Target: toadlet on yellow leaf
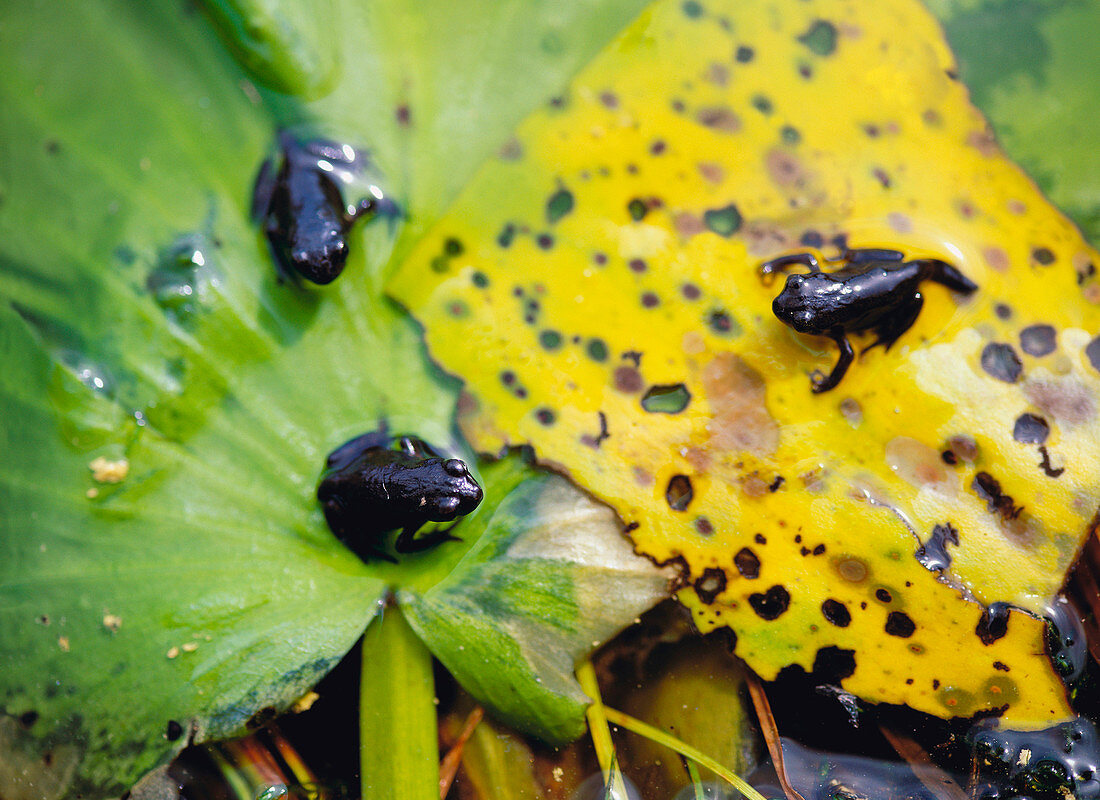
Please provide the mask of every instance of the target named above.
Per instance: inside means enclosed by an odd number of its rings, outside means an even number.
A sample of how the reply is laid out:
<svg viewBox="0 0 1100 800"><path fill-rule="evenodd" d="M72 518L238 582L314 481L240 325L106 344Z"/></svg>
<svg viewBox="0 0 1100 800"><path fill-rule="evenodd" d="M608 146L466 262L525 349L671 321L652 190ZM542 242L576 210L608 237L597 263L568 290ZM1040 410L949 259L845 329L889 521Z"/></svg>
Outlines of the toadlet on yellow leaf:
<svg viewBox="0 0 1100 800"><path fill-rule="evenodd" d="M949 717L999 709L1015 725L1047 725L1070 714L1061 683L1045 657L1042 614L1095 521L1100 495L1100 286L1093 277L1096 254L999 149L954 74L954 61L935 22L918 3L658 1L546 106L525 120L499 158L486 165L395 275L389 289L424 325L432 356L467 383L461 427L484 452L522 443L619 511L639 552L682 568L684 601L702 631L726 625L736 633L736 653L767 680L788 664L819 670L858 696ZM891 348L868 349L832 391L812 393L809 375L833 368L837 347L828 339L792 331L771 312L779 286L762 278L761 263L801 251L832 259L848 247L897 249L908 259L943 259L980 287L967 296L930 281L920 286L924 306ZM874 340L857 329L851 337L857 353ZM1017 607L1007 617L986 611L995 601Z"/></svg>

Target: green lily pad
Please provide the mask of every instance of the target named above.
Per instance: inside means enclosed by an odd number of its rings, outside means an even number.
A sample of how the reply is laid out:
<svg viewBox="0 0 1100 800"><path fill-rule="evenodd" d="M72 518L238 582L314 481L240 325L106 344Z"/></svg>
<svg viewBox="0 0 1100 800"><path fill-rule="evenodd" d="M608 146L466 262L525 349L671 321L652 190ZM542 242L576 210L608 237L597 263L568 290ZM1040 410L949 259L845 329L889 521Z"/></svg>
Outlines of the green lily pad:
<svg viewBox="0 0 1100 800"><path fill-rule="evenodd" d="M169 2L87 4L58 15L42 5L19 4L0 11L0 97L5 135L0 142L0 400L4 462L0 470L0 639L0 796L112 797L191 742L238 732L262 708L283 708L319 679L362 633L391 585L419 593L408 602L425 606L435 580L462 581L455 564L477 538L402 562L364 564L330 536L313 494L326 454L346 439L386 422L393 431L415 433L445 451L463 451L452 430L456 386L430 369L415 325L374 289L374 272L387 262L402 232L381 222L353 231L348 268L337 284L318 292L279 281L250 212L252 184L279 128L293 124L366 147L407 218L406 232L422 224L527 109L539 102L614 29L630 4L616 5L591 26L582 9L525 14L517 2L493 5L497 27L468 27L451 42L411 47L404 3L372 8L366 50L354 31L365 12L343 7L350 21L337 38L353 81L336 85L323 104L308 105L257 86L193 7ZM545 61L520 69L530 37L551 35ZM580 651L571 639L551 681L575 715L579 697L561 688L561 667ZM426 79L439 73L464 90L438 94ZM488 594L482 598L523 610L524 597ZM540 692L530 664L522 681L529 699ZM425 609L420 624L427 639L441 624ZM481 553L470 567L490 571L495 554ZM481 54L465 76L457 68L469 51ZM412 128L396 110L399 94L411 109ZM574 579L568 566L565 578L546 570L556 587ZM563 730L561 712L545 730ZM364 81L383 90L364 94Z"/></svg>
<svg viewBox="0 0 1100 800"><path fill-rule="evenodd" d="M943 23L948 39L959 60L960 77L970 90L975 104L986 114L1006 152L1031 174L1045 194L1077 223L1094 244L1100 243L1100 153L1095 146L1094 113L1100 102L1100 53L1094 44L1100 31L1100 6L1088 0L929 0L929 5Z"/></svg>

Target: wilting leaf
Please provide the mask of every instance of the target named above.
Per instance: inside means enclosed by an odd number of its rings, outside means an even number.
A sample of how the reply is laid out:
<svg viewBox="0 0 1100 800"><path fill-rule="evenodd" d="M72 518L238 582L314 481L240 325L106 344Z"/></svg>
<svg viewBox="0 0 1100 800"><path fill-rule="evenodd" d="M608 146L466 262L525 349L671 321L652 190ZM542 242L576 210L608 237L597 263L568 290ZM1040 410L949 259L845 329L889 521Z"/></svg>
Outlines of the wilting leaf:
<svg viewBox="0 0 1100 800"><path fill-rule="evenodd" d="M467 382L463 430L484 450L527 442L638 526L631 534L641 553L680 566L690 587L681 594L702 630L729 625L737 634L736 652L765 678L791 663L816 670L866 699L899 703L944 716L1007 707L1006 718L1040 724L1068 713L1062 688L1043 654L1043 622L1020 610L991 625L979 603L1005 601L1036 614L1056 591L1097 511L1100 487L1096 398L1100 383L1100 288L1091 275L1096 254L997 147L956 79L953 60L932 18L916 3L897 0L856 10L841 3L656 3L580 74L560 101L534 113L518 129L521 157L488 163L393 280L392 291L425 325L432 356ZM819 249L832 256L846 246L891 248L952 262L981 288L967 299L928 281L919 318L892 348L865 351L836 390L811 394L810 372L830 369L838 356L832 341L794 333L772 316L771 303L780 287L760 278L759 264L780 254ZM543 209L561 185L576 199L571 213L550 225ZM1041 416L1049 437L1013 439L1019 419ZM447 240L459 241L464 254L436 272L429 267ZM684 401L652 408L653 396Z"/></svg>

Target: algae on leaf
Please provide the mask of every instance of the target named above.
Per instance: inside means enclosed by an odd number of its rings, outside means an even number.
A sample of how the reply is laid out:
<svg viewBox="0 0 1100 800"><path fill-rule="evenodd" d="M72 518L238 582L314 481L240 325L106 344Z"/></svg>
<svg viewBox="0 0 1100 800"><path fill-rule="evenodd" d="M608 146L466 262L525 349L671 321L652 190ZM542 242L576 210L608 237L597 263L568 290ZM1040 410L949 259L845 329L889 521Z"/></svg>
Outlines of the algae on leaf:
<svg viewBox="0 0 1100 800"><path fill-rule="evenodd" d="M1097 254L1001 152L956 79L953 59L932 17L916 2L899 0L855 9L840 2L656 3L578 75L565 93L521 124L513 151L488 163L393 278L391 291L425 326L432 356L467 383L462 428L481 450L527 443L621 513L640 552L681 565L687 587L681 594L702 630L728 625L737 633L736 653L765 679L794 663L872 701L899 703L945 717L1001 708L1016 723L1047 724L1069 713L1062 686L1043 654L1044 623L1036 617L1058 589L1100 504L1098 392L1100 388L1100 289L1092 275ZM758 274L762 261L806 249L833 255L848 247L895 247L910 256L949 260L981 288L967 299L927 283L918 320L892 348L867 349L834 392L811 394L809 374L832 366L836 347L786 329L770 310L779 287ZM574 199L570 212L551 222L545 206L565 187ZM1049 436L1015 435L1032 416ZM1014 603L1006 621L980 604ZM446 241L460 243L460 257L438 260Z"/></svg>

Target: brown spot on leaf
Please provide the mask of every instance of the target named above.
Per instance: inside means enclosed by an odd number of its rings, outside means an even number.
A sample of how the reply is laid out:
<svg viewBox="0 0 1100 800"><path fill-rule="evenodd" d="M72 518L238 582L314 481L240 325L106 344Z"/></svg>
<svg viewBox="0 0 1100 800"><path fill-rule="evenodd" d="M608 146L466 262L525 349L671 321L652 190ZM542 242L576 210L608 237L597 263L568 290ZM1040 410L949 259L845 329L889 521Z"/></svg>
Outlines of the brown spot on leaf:
<svg viewBox="0 0 1100 800"><path fill-rule="evenodd" d="M801 161L794 155L786 150L775 148L767 153L765 160L765 165L772 180L779 186L783 188L800 188L806 185L808 181L808 175Z"/></svg>
<svg viewBox="0 0 1100 800"><path fill-rule="evenodd" d="M622 366L615 369L613 375L615 388L621 392L629 394L635 393L641 390L643 386L643 380L638 370L627 366Z"/></svg>
<svg viewBox="0 0 1100 800"><path fill-rule="evenodd" d="M795 237L786 230L774 223L764 220L752 220L745 225L740 232L750 255L763 257L794 248L796 244Z"/></svg>
<svg viewBox="0 0 1100 800"><path fill-rule="evenodd" d="M999 152L995 137L991 129L987 127L977 131L973 131L966 137L966 143L970 146L975 148L982 156L989 157L996 156Z"/></svg>
<svg viewBox="0 0 1100 800"><path fill-rule="evenodd" d="M707 229L701 216L688 212L683 212L676 215L674 221L674 225L677 232L681 237L688 238L701 233Z"/></svg>
<svg viewBox="0 0 1100 800"><path fill-rule="evenodd" d="M1041 380L1028 381L1024 387L1024 392L1031 403L1046 414L1061 422L1071 424L1080 424L1092 419L1096 412L1095 402L1088 388L1076 378L1068 377L1063 379Z"/></svg>
<svg viewBox="0 0 1100 800"><path fill-rule="evenodd" d="M744 477L740 481L742 492L747 496L753 498L759 498L765 496L768 492L768 483L761 478L758 474L754 473Z"/></svg>
<svg viewBox="0 0 1100 800"><path fill-rule="evenodd" d="M939 453L931 447L911 437L898 436L887 443L885 449L885 460L891 470L911 485L920 488L928 487L943 494L953 494L954 482L950 480Z"/></svg>
<svg viewBox="0 0 1100 800"><path fill-rule="evenodd" d="M852 583L862 583L869 575L870 571L867 564L863 560L853 556L841 556L834 565L838 573L843 580Z"/></svg>
<svg viewBox="0 0 1100 800"><path fill-rule="evenodd" d="M984 259L991 268L999 272L1007 272L1010 267L1010 260L1008 255L1002 248L995 246L988 246L982 249L982 255Z"/></svg>
<svg viewBox="0 0 1100 800"><path fill-rule="evenodd" d="M765 405L765 383L761 375L734 353L721 353L704 367L702 378L704 393L715 415L710 425L710 446L719 450L748 451L761 456L771 455L778 445L779 435L778 423L770 416Z"/></svg>
<svg viewBox="0 0 1100 800"><path fill-rule="evenodd" d="M725 590L727 583L726 574L720 569L713 566L704 570L703 574L694 582L693 586L701 601L705 604L712 604L718 595Z"/></svg>
<svg viewBox="0 0 1100 800"><path fill-rule="evenodd" d="M714 62L709 65L706 74L707 80L716 85L724 88L729 82L730 74L729 68L720 63Z"/></svg>
<svg viewBox="0 0 1100 800"><path fill-rule="evenodd" d="M913 229L912 219L908 216L899 212L890 212L887 216L887 222L893 230L899 233L910 233Z"/></svg>
<svg viewBox="0 0 1100 800"><path fill-rule="evenodd" d="M708 182L714 184L719 184L724 180L725 174L725 170L719 163L711 161L705 161L697 164L697 168L701 176Z"/></svg>
<svg viewBox="0 0 1100 800"><path fill-rule="evenodd" d="M744 547L734 556L734 563L741 576L747 579L754 580L759 577L760 569L760 562L759 558L750 548Z"/></svg>
<svg viewBox="0 0 1100 800"><path fill-rule="evenodd" d="M1021 513L1024 508L1015 505L1013 498L1003 491L1000 483L989 473L982 471L976 474L970 488L982 499L986 502L989 511L998 515L1004 520L1015 520Z"/></svg>
<svg viewBox="0 0 1100 800"><path fill-rule="evenodd" d="M720 106L716 107L705 107L698 109L695 115L695 120L703 126L722 133L733 134L738 132L741 127L740 119L728 108Z"/></svg>

